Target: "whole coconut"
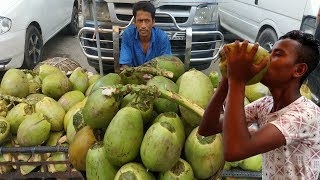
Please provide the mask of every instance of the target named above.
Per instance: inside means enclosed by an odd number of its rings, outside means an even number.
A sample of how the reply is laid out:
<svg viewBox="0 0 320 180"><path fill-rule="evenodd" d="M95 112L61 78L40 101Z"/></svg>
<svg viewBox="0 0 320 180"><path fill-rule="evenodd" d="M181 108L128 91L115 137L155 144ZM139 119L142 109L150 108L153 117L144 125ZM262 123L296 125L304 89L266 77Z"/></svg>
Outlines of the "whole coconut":
<svg viewBox="0 0 320 180"><path fill-rule="evenodd" d="M145 134L140 149L140 153L141 159L146 168L150 170L159 172L166 171L172 168L178 161L181 154L182 147L178 137L177 132L174 126L167 122L158 122L150 126L150 127Z"/></svg>
<svg viewBox="0 0 320 180"><path fill-rule="evenodd" d="M245 84L249 85L254 84L260 81L265 73L266 73L270 63L270 55L267 50L260 46L259 46L258 50L254 57L253 62L253 64L259 64L265 57L269 57L269 60L266 66L250 80ZM222 76L226 76L227 74L227 63L226 56L223 49L220 51L219 52L219 57L220 61L219 66ZM234 51L235 47L235 43L232 43L224 45L229 47L231 51ZM249 43L247 47L247 52L251 52L250 51L254 45L254 44ZM241 42L240 45L242 44Z"/></svg>
<svg viewBox="0 0 320 180"><path fill-rule="evenodd" d="M63 74L50 74L43 79L42 84L42 93L50 97L58 100L62 95L68 92L72 89L72 85L67 76Z"/></svg>
<svg viewBox="0 0 320 180"><path fill-rule="evenodd" d="M143 120L140 111L134 108L130 107L125 107L120 109L112 120L107 129L105 133L104 140L104 145L107 157L110 163L117 166L121 166L135 159L139 154L140 147L143 137L144 132L143 131Z"/></svg>
<svg viewBox="0 0 320 180"><path fill-rule="evenodd" d="M86 169L86 159L87 153L90 147L97 142L97 141L94 135L93 130L88 126L86 126L77 132L77 133L74 138L73 142L70 144L68 152L69 154L69 160L71 164L72 164L74 168L81 171L85 171Z"/></svg>
<svg viewBox="0 0 320 180"><path fill-rule="evenodd" d="M50 131L51 125L47 120L45 116L41 113L34 113L30 115L25 116L27 117L26 118L20 125L17 132L17 140L20 146L35 146L40 145L48 139Z"/></svg>
<svg viewBox="0 0 320 180"><path fill-rule="evenodd" d="M63 128L63 124L65 113L64 109L62 108L58 102L53 99L49 97L44 97L43 99L35 104L35 111L43 114L47 117L49 122L50 122L52 131L61 131Z"/></svg>
<svg viewBox="0 0 320 180"><path fill-rule="evenodd" d="M178 94L186 98L192 102L200 106L201 108L205 109L209 103L210 100L214 92L213 86L208 76L207 76L203 73L202 72L195 69L192 69L187 72L186 72L180 77L180 81L179 92ZM193 127L199 126L201 119L202 118L193 112L181 106L179 106L180 111L183 118L183 119Z"/></svg>
<svg viewBox="0 0 320 180"><path fill-rule="evenodd" d="M78 103L82 101L85 97L85 96L81 91L75 90L73 91L71 91L66 93L59 98L58 103L62 106L66 113L72 106L73 106Z"/></svg>
<svg viewBox="0 0 320 180"><path fill-rule="evenodd" d="M199 179L205 179L209 178L215 174L224 163L222 138L220 134L212 136L206 137L201 137L197 132L199 127L196 127L191 133L188 137L185 143L185 155L186 159L190 164L193 170L195 177Z"/></svg>
<svg viewBox="0 0 320 180"><path fill-rule="evenodd" d="M135 180L155 180L156 178L149 172L141 164L132 162L127 164L126 164L121 167L116 174L114 180Z"/></svg>
<svg viewBox="0 0 320 180"><path fill-rule="evenodd" d="M10 129L11 133L16 134L18 129L18 128L22 122L23 121L24 121L27 115L31 115L34 111L33 112L33 107L25 103L19 103L19 104L13 107L8 113L6 117L6 118L9 123L11 127Z"/></svg>
<svg viewBox="0 0 320 180"><path fill-rule="evenodd" d="M29 85L27 77L25 73L18 69L9 69L4 75L1 82L1 88L4 94L22 98L27 96L29 93Z"/></svg>
<svg viewBox="0 0 320 180"><path fill-rule="evenodd" d="M82 68L79 67L73 71L69 78L70 81L73 87L73 90L77 90L83 93L85 93L89 85L89 79L86 73Z"/></svg>
<svg viewBox="0 0 320 180"><path fill-rule="evenodd" d="M174 167L169 170L170 171L161 172L159 176L159 180L193 180L195 179L193 171L189 163L186 161L180 158L178 162L176 163Z"/></svg>
<svg viewBox="0 0 320 180"><path fill-rule="evenodd" d="M86 124L93 128L107 128L110 122L115 115L119 109L120 103L113 97L108 97L102 94L102 89L97 89L99 90L94 91L88 98L86 103L82 110L84 120Z"/></svg>
<svg viewBox="0 0 320 180"><path fill-rule="evenodd" d="M118 170L118 168L114 166L108 161L105 150L102 143L96 143L88 150L86 158L86 176L88 180L109 180L114 179L115 176Z"/></svg>

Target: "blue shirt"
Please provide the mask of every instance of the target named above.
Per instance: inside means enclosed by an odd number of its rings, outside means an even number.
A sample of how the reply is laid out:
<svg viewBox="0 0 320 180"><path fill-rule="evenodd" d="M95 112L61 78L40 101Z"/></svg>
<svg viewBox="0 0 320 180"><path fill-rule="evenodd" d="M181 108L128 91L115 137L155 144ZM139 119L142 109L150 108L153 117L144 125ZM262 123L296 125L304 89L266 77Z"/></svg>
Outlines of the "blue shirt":
<svg viewBox="0 0 320 180"><path fill-rule="evenodd" d="M158 28L153 27L152 29L151 40L146 54L144 54L142 46L140 42L138 31L136 27L137 26L131 25L123 32L122 37L121 47L120 54L120 64L124 65L133 66L135 67L141 65L150 60L154 58L162 55L171 54L171 47L169 39L166 33L160 29Z"/></svg>

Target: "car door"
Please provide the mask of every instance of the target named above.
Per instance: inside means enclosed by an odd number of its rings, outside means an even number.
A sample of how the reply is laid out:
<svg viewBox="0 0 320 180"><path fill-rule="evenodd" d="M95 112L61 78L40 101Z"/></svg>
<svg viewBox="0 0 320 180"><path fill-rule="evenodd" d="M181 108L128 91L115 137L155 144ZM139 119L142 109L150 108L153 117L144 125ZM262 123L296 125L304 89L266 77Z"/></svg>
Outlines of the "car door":
<svg viewBox="0 0 320 180"><path fill-rule="evenodd" d="M261 12L258 7L259 3L259 0L225 0L220 3L219 4L219 16L221 25L228 30L233 33L245 39L247 39L254 42L257 33L259 29L260 16Z"/></svg>
<svg viewBox="0 0 320 180"><path fill-rule="evenodd" d="M61 15L62 21L64 25L69 24L71 20L72 16L72 12L73 8L74 0L61 0L63 5L63 11Z"/></svg>
<svg viewBox="0 0 320 180"><path fill-rule="evenodd" d="M65 0L53 0L55 1L49 0L44 1L42 0L33 0L38 2L35 4L42 12L41 17L40 15L41 22L40 26L41 26L43 37L43 41L45 42L51 38L53 36L61 29L61 25L63 22L63 10L64 12L63 5L63 1Z"/></svg>

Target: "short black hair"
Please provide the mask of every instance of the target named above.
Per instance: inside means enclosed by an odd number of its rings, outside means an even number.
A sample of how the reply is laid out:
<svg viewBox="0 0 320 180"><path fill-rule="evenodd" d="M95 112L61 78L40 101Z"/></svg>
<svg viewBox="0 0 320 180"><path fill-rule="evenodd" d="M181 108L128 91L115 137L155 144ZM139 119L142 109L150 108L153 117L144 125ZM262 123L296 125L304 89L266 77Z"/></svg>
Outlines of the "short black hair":
<svg viewBox="0 0 320 180"><path fill-rule="evenodd" d="M316 40L312 34L307 33L297 30L293 30L280 37L279 40L286 39L290 39L298 41L301 45L298 50L297 48L298 58L296 62L297 63L306 63L308 67L308 69L301 79L300 83L301 85L313 70L318 66L320 57L320 43L317 39Z"/></svg>
<svg viewBox="0 0 320 180"><path fill-rule="evenodd" d="M136 17L137 10L138 11L140 10L145 11L151 13L152 19L155 19L155 12L156 10L153 4L148 1L140 1L136 3L135 3L133 7L133 16Z"/></svg>

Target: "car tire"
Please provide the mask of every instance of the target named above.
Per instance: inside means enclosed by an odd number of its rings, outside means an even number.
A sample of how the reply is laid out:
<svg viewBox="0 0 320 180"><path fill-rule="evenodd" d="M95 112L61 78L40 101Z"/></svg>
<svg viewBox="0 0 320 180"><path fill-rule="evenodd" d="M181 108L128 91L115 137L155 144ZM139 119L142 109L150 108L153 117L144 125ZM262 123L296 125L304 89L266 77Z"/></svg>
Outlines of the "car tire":
<svg viewBox="0 0 320 180"><path fill-rule="evenodd" d="M261 47L265 48L267 51L271 51L272 48L274 44L278 39L277 34L270 28L266 28L268 29L263 30L258 39L258 43L259 43Z"/></svg>
<svg viewBox="0 0 320 180"><path fill-rule="evenodd" d="M79 23L78 8L75 6L73 6L72 17L71 16L71 21L66 27L64 32L66 33L64 34L72 35L76 35L78 33L79 27Z"/></svg>
<svg viewBox="0 0 320 180"><path fill-rule="evenodd" d="M43 49L43 41L42 36L39 31L38 28L32 25L31 25L27 28L26 33L25 44L24 53L24 57L23 68L29 69L33 69L42 59Z"/></svg>

